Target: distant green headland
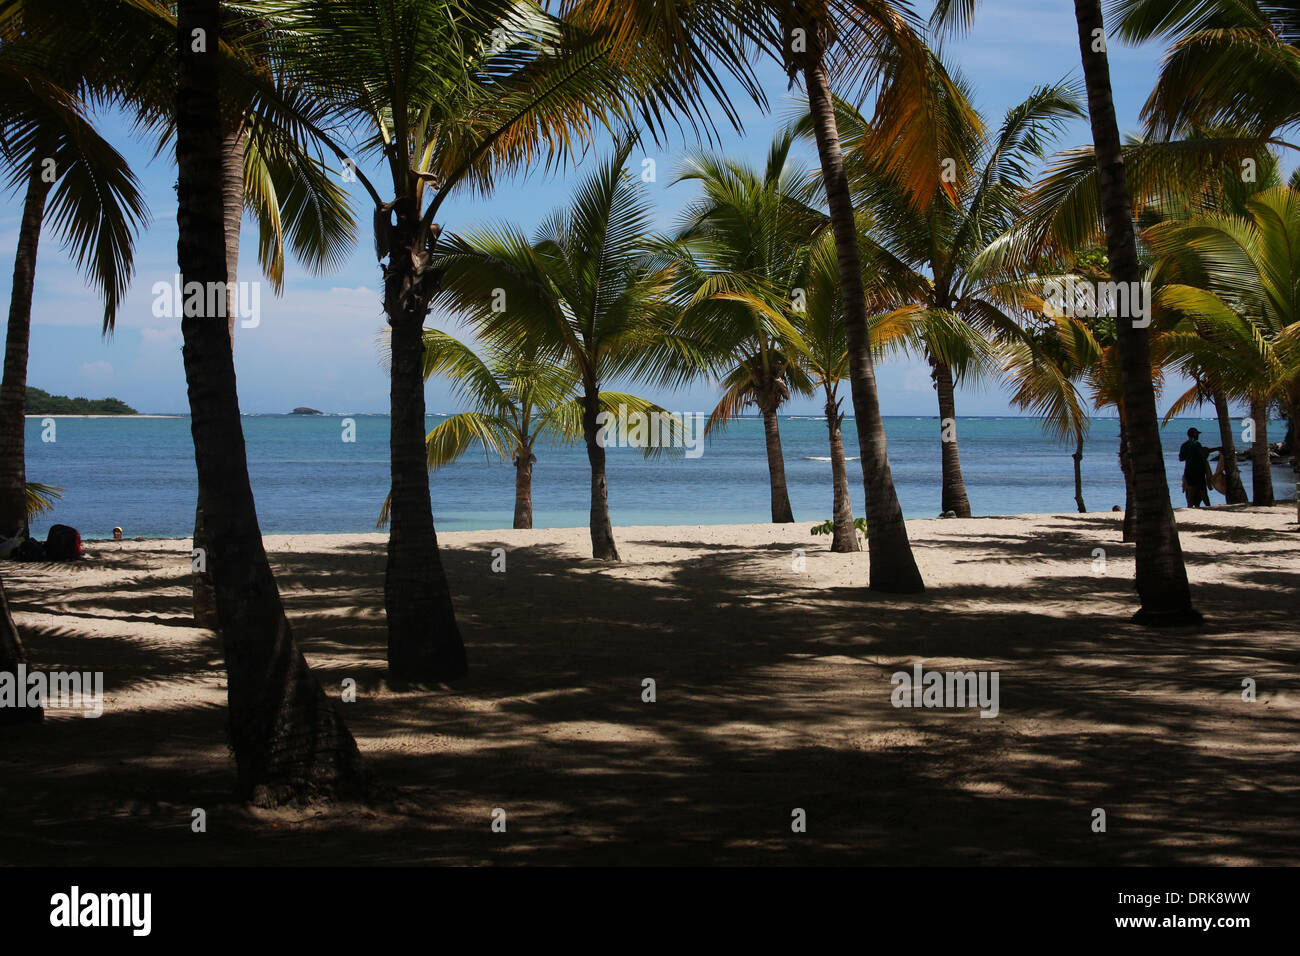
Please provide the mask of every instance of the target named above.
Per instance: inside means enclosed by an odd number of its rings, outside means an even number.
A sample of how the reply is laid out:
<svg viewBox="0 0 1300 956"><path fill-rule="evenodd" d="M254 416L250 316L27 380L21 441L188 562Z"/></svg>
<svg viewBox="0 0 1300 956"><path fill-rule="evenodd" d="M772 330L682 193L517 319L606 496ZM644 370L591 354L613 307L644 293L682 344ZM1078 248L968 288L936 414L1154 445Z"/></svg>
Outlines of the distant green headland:
<svg viewBox="0 0 1300 956"><path fill-rule="evenodd" d="M140 413L117 398L91 399L50 394L38 388L28 387L26 393L26 413L30 415L135 415Z"/></svg>

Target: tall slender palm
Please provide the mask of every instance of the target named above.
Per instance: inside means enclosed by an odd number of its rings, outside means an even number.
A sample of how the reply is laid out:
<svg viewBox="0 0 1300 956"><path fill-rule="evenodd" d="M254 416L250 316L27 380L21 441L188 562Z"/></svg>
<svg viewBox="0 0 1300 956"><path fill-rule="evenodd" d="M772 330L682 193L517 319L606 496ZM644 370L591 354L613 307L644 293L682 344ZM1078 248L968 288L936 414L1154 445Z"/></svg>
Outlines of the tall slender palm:
<svg viewBox="0 0 1300 956"><path fill-rule="evenodd" d="M941 171L917 158L939 152L931 148L935 126L918 120L922 111L909 97L930 93L934 86L927 69L933 62L904 14L890 3L854 3L843 17L835 16L831 3L780 2L777 11L784 43L783 61L790 76L802 75L820 161L831 226L836 243L849 359L849 373L865 489L871 589L889 592L918 592L925 588L912 551L891 475L872 355L866 295L862 283L862 264L851 194L835 114L831 76L837 60L859 70L877 69L883 59L893 72L877 100L877 123L891 174L906 184L909 194L919 199L930 193Z"/></svg>
<svg viewBox="0 0 1300 956"><path fill-rule="evenodd" d="M616 49L658 62L679 83L667 86L666 113L699 102L698 91L719 89L715 63L735 75L745 90L760 99L751 67L753 49L759 49L780 61L792 77L802 76L811 107L839 259L850 355L850 378L866 493L871 587L881 591L916 592L923 589L891 477L873 365L854 216L835 124L830 78L835 73L846 85L878 87L876 118L893 157L892 172L911 185L915 196L927 195L942 172L924 157L945 154L933 147L943 128L920 120L932 103L933 61L905 4L878 0L696 0L687 4L660 0L565 0L562 7L586 26L604 31ZM665 109L653 109L650 116L659 117Z"/></svg>
<svg viewBox="0 0 1300 956"><path fill-rule="evenodd" d="M915 346L931 365L941 425L942 511L969 518L971 508L960 466L954 386L964 378L990 373L996 368L990 343L1014 341L1022 335L1022 320L1035 301L1031 289L1042 286L1035 261L1007 254L1005 235L1018 225L1029 193L1031 170L1044 156L1052 135L1069 119L1084 114L1077 94L1068 83L1038 87L1024 101L1009 109L998 129L986 134L983 122L952 130L957 153L948 159L950 173L941 180L923 208L918 208L901 183L890 177L877 149L870 125L848 104L841 105L840 119L855 200L873 213L873 258L888 265L881 274L905 279L898 295L907 303L891 319L911 324ZM949 80L961 101L949 111L960 117L969 94L959 75Z"/></svg>
<svg viewBox="0 0 1300 956"><path fill-rule="evenodd" d="M1141 604L1134 621L1155 625L1176 625L1200 622L1201 616L1192 606L1191 594L1168 490L1153 384L1150 344L1146 330L1134 321L1120 321L1117 336L1125 419L1136 506L1136 582ZM1075 0L1076 20L1098 168L1110 270L1113 279L1134 289L1143 279L1137 253L1132 208L1125 179L1121 142L1115 113L1100 0Z"/></svg>
<svg viewBox="0 0 1300 956"><path fill-rule="evenodd" d="M385 200L359 168L356 175L374 202L375 250L383 269L383 306L391 331L391 479L392 513L385 586L390 672L400 679L430 682L456 679L467 673L465 654L434 530L426 460L422 328L441 277L432 255L441 229L434 220L449 191L465 184L488 190L496 174L544 157L548 162L564 160L575 137L589 138L595 113L619 100L608 70L608 40L582 36L526 0L486 0L469 5L455 0L303 0L294 7L297 20L286 34L291 75L317 91L337 112L340 124L362 136L362 152L378 158L389 176L390 199Z"/></svg>
<svg viewBox="0 0 1300 956"><path fill-rule="evenodd" d="M1197 623L1202 619L1193 606L1169 494L1160 439L1152 370L1151 347L1147 331L1133 317L1117 322L1117 347L1123 396L1121 410L1135 503L1136 533L1136 584L1141 605L1133 620L1155 626ZM1115 113L1100 0L1075 0L1075 16L1093 135L1093 150L1098 170L1098 191L1107 241L1109 269L1113 281L1134 289L1143 279L1136 243L1133 207L1125 175L1124 156ZM941 29L968 24L976 6L975 0L939 0L931 19Z"/></svg>
<svg viewBox="0 0 1300 956"><path fill-rule="evenodd" d="M630 139L578 184L571 205L552 214L539 226L533 242L509 224L453 238L442 246L435 265L443 271L443 290L436 302L474 319L481 338L497 348L519 348L522 342L542 360L565 363L573 372L581 391L582 427L591 473L590 535L595 559L620 561L610 517L606 471L606 430L601 428L601 393L611 378L658 376L676 356L669 299L673 271L655 258L648 233L651 213L640 183L633 182L623 168L632 145Z"/></svg>
<svg viewBox="0 0 1300 956"><path fill-rule="evenodd" d="M804 307L795 313L793 321L804 346L802 363L812 385L822 390L829 443L832 472L832 551L840 553L859 552L860 548L849 487L843 439L843 411L840 384L849 377L849 359L839 285L838 264L833 236L823 229L804 249L804 260L798 287L805 290Z"/></svg>
<svg viewBox="0 0 1300 956"><path fill-rule="evenodd" d="M0 155L10 170L7 186L23 193L6 335L3 380L0 386L0 538L11 537L26 528L25 483L25 417L28 357L38 245L47 221L104 299L103 329L109 332L133 270L134 235L146 211L135 178L122 156L99 135L88 118L85 96L88 79L67 61L66 51L48 37L24 35L25 20L5 17L0 35Z"/></svg>
<svg viewBox="0 0 1300 956"><path fill-rule="evenodd" d="M1150 341L1146 329L1132 316L1117 321L1117 349L1123 395L1121 407L1135 502L1136 532L1136 585L1141 605L1133 620L1155 626L1198 623L1202 617L1193 607L1167 483L1154 390ZM1106 236L1109 268L1112 280L1134 289L1143 279L1137 248L1132 204L1125 174L1123 150L1114 109L1101 0L1075 0L1075 18L1085 81L1094 152L1098 171L1098 190ZM976 0L938 0L931 21L941 30L968 25L977 5Z"/></svg>
<svg viewBox="0 0 1300 956"><path fill-rule="evenodd" d="M479 357L469 346L441 330L425 328L425 379L438 375L452 381L455 397L470 403L473 409L446 417L426 437L429 468L436 470L452 463L478 444L488 456L511 460L516 473L513 528L530 530L533 526L532 478L538 442L546 437L558 444L570 445L582 440L582 403L574 394L577 382L571 369L527 355L518 347L506 349L491 347L486 358ZM664 416L672 414L642 397L604 390L600 394L601 409L616 419L620 413ZM649 458L667 450L664 445L646 445L645 452ZM381 525L387 522L391 501L386 501L379 520Z"/></svg>
<svg viewBox="0 0 1300 956"><path fill-rule="evenodd" d="M826 218L805 202L816 184L790 157L793 136L780 133L772 143L762 171L718 155L699 154L689 157L676 180L697 183L702 193L688 206L674 241L665 244L665 253L679 272L678 290L682 303L681 328L711 360L709 364L725 389L706 426L708 433L723 427L746 407L756 406L762 416L768 463L772 522L785 523L794 521L787 488L779 428L778 410L796 393L809 394L812 388L798 361L803 348L792 322L804 296L799 286L800 253Z"/></svg>
<svg viewBox="0 0 1300 956"><path fill-rule="evenodd" d="M210 544L205 558L213 574L219 625L227 662L231 744L237 761L240 794L262 805L356 795L362 788L362 764L357 746L295 645L265 552L250 487L228 327L223 318L205 315L206 301L181 320L200 500ZM219 0L180 0L177 25L179 64L175 118L178 173L178 264L184 282L225 282L225 233L223 217L221 108L217 54L220 27Z"/></svg>

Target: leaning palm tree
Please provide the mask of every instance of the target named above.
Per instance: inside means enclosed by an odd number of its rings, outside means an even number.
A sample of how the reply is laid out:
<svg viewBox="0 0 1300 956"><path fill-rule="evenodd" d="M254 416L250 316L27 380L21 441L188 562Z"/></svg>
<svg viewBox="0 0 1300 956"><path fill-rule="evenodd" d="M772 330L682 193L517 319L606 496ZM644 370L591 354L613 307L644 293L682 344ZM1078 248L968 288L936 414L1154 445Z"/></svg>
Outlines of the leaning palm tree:
<svg viewBox="0 0 1300 956"><path fill-rule="evenodd" d="M791 320L803 303L797 275L801 248L806 248L814 232L824 226L825 217L806 203L816 184L790 157L793 136L781 133L773 140L763 170L716 155L699 154L689 157L676 180L698 183L702 194L688 206L674 240L664 244L664 255L678 270L678 295L682 304L680 328L709 358L710 369L725 389L705 426L709 434L723 427L747 407L756 407L762 416L768 463L772 522L785 524L794 520L788 494L777 412L796 394L810 394L812 387L798 362L803 346Z"/></svg>
<svg viewBox="0 0 1300 956"><path fill-rule="evenodd" d="M923 208L918 208L903 185L889 175L868 122L848 104L842 104L839 121L856 202L873 214L871 254L886 281L903 279L897 294L905 303L889 320L910 326L912 345L930 364L941 425L942 511L969 518L971 508L960 465L954 385L995 371L994 345L1020 339L1024 320L1038 299L1031 292L1044 284L1036 263L1026 256L1008 255L1006 236L1020 221L1029 192L1031 170L1042 160L1051 137L1070 118L1083 115L1076 91L1066 83L1037 87L1024 101L1009 109L997 130L986 133L982 122L953 130L957 154L948 158L949 169ZM962 103L969 97L963 80L953 73L950 80Z"/></svg>
<svg viewBox="0 0 1300 956"><path fill-rule="evenodd" d="M577 381L570 368L546 362L513 349L489 348L487 358L480 357L469 346L441 330L425 328L425 377L443 376L453 384L454 395L474 408L447 417L425 436L429 468L435 471L456 461L477 444L487 456L511 461L516 472L513 528L533 528L532 478L538 442L548 437L553 444L572 445L583 438L581 401L575 397ZM613 420L633 414L676 417L650 400L624 393L601 391L600 406ZM646 444L647 458L667 450L668 446ZM388 499L380 513L379 526L387 523L392 499Z"/></svg>
<svg viewBox="0 0 1300 956"><path fill-rule="evenodd" d="M538 228L532 241L508 224L445 240L434 262L443 273L443 290L435 301L472 319L481 338L497 349L523 348L543 361L561 363L571 370L580 390L581 422L591 473L590 532L593 558L620 561L610 518L601 396L606 382L619 376L662 377L689 346L674 335L670 296L673 269L656 259L648 233L651 212L641 187L623 169L632 145L630 139L578 184L571 205L550 215Z"/></svg>
<svg viewBox="0 0 1300 956"><path fill-rule="evenodd" d="M208 522L207 566L212 569L220 631L227 661L231 741L237 765L240 794L256 803L270 805L360 794L363 783L358 747L295 645L263 545L248 474L229 332L223 316L206 314L207 300L182 319L183 351L199 485L199 503ZM226 280L222 185L221 105L216 51L220 35L219 0L180 0L178 14L179 66L175 109L178 176L178 264L183 280L211 289ZM198 34L208 40L202 47L191 40Z"/></svg>
<svg viewBox="0 0 1300 956"><path fill-rule="evenodd" d="M1193 624L1203 619L1194 608L1170 498L1159 429L1149 334L1134 314L1117 321L1117 348L1123 396L1122 406L1136 507L1136 585L1141 605L1133 621L1154 626ZM1075 16L1093 136L1093 149L1099 172L1099 196L1107 243L1108 268L1113 281L1131 289L1139 287L1144 278L1137 249L1133 209L1125 175L1122 146L1115 112L1100 0L1075 0ZM967 24L976 4L973 0L939 0L931 21L942 27Z"/></svg>
<svg viewBox="0 0 1300 956"><path fill-rule="evenodd" d="M3 381L0 385L0 538L11 537L26 529L25 476L25 412L28 357L38 245L47 222L104 298L103 330L109 332L133 270L134 235L146 212L135 177L120 154L99 135L88 118L87 91L89 80L56 41L40 34L32 35L23 17L0 17L0 155L10 172L6 186L23 194L5 345Z"/></svg>
<svg viewBox="0 0 1300 956"><path fill-rule="evenodd" d="M392 335L390 444L392 512L385 583L390 673L401 679L427 682L453 680L467 673L465 654L434 528L426 459L422 329L442 277L433 257L441 229L434 220L451 190L467 185L487 191L498 174L539 160L564 161L575 139L588 140L601 109L619 106L618 84L609 74L607 38L581 35L528 0L485 0L468 5L457 0L303 0L293 5L285 33L284 61L292 79L316 91L336 111L339 126L361 137L360 153L379 159L390 182L386 200L359 167L350 166L373 202L375 253L383 268L383 307Z"/></svg>

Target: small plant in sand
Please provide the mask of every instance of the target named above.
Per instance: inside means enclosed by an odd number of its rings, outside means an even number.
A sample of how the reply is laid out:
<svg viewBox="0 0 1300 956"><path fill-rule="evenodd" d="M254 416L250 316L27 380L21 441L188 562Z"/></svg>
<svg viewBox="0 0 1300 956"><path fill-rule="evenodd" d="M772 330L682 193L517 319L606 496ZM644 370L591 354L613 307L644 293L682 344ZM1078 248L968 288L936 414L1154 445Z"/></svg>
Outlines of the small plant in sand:
<svg viewBox="0 0 1300 956"><path fill-rule="evenodd" d="M829 535L834 533L834 519L827 519L826 521L814 526L810 530L813 535ZM867 524L865 517L854 518L853 525L856 530L862 537L864 541L868 534Z"/></svg>

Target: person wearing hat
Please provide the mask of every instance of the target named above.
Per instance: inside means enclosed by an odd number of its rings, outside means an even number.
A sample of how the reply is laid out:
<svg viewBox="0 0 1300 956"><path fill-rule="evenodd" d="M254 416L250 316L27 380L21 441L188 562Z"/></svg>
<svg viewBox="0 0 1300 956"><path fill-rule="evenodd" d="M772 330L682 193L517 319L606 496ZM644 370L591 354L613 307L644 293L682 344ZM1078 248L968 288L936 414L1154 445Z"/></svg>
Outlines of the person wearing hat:
<svg viewBox="0 0 1300 956"><path fill-rule="evenodd" d="M1208 507L1212 505L1207 490L1211 479L1208 458L1209 454L1216 451L1221 452L1221 448L1204 448L1199 441L1199 430L1193 427L1188 429L1188 439L1179 449L1179 460L1186 462L1183 477L1183 489L1189 509L1200 507L1202 503Z"/></svg>

